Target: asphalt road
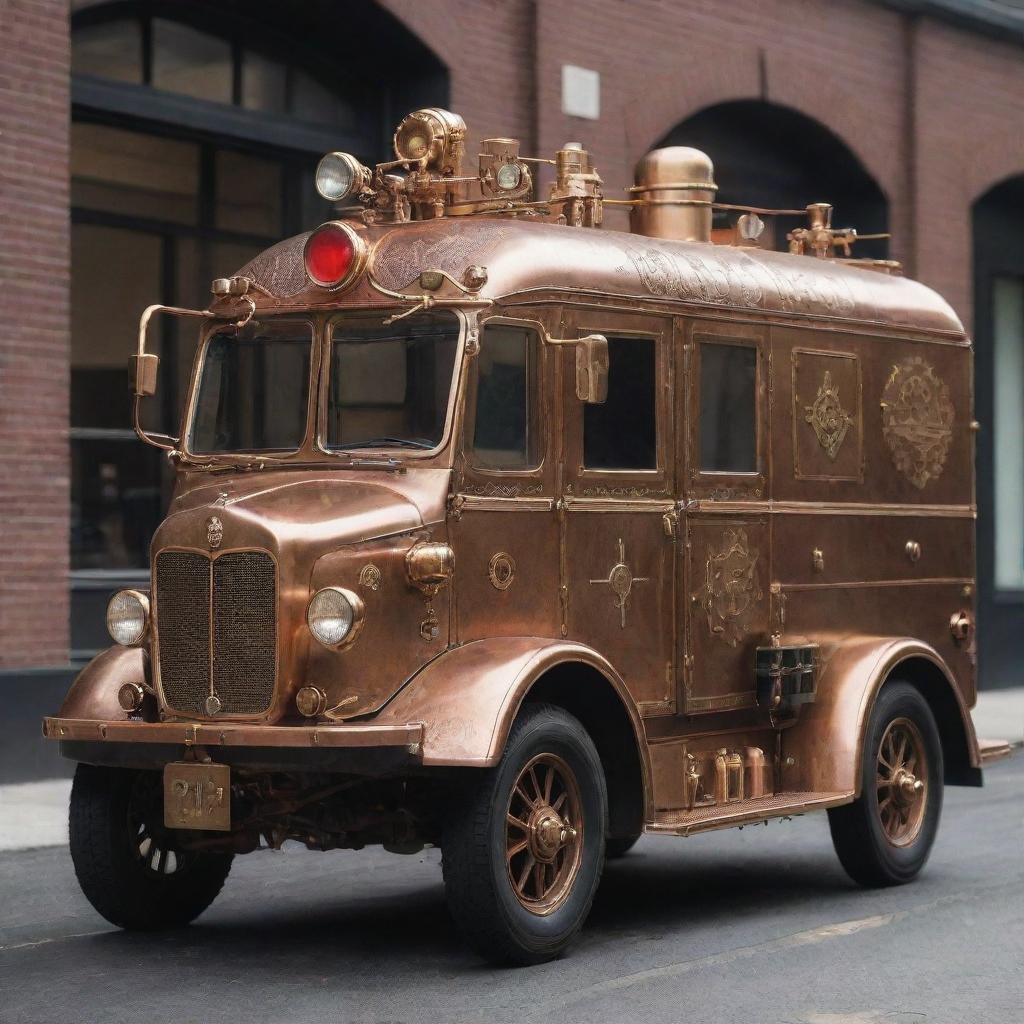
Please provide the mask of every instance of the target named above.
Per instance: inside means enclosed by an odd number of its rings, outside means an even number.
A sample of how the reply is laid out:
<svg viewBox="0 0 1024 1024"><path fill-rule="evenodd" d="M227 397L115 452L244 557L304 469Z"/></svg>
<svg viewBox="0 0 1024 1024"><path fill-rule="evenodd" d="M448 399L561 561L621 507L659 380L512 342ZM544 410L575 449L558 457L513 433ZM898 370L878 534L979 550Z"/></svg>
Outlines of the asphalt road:
<svg viewBox="0 0 1024 1024"><path fill-rule="evenodd" d="M924 874L910 886L882 891L858 890L847 881L833 855L824 814L686 839L647 837L624 860L609 865L588 926L567 958L537 968L498 970L482 965L461 946L446 913L436 850L401 858L375 850L319 854L297 849L238 858L224 892L208 913L189 929L149 936L119 933L94 914L78 891L66 850L53 849L0 854L0 1022L39 1022L204 1022L546 1022L742 1022L746 1024L1021 1024L1024 1010L1024 753L988 769L984 790L949 789L938 842Z"/></svg>

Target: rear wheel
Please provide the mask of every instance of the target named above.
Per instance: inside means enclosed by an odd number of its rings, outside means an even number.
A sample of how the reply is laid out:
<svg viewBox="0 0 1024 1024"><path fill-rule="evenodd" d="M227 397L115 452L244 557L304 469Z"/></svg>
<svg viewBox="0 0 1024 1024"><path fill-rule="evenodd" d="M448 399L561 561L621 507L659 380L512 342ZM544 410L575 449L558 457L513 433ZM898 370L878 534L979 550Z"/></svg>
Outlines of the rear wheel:
<svg viewBox="0 0 1024 1024"><path fill-rule="evenodd" d="M450 911L467 940L485 959L500 963L534 964L550 960L567 949L588 915L603 867L607 809L605 779L596 748L580 722L560 708L544 705L527 706L512 728L502 761L497 767L478 774L455 800L443 839L443 871Z"/></svg>
<svg viewBox="0 0 1024 1024"><path fill-rule="evenodd" d="M908 883L924 867L937 834L943 794L943 763L940 737L931 710L919 691L908 683L895 680L882 687L872 711L864 741L861 768L861 795L854 803L829 810L829 822L835 848L846 872L857 882L871 887Z"/></svg>
<svg viewBox="0 0 1024 1024"><path fill-rule="evenodd" d="M180 833L164 828L161 773L79 764L72 788L69 822L70 849L79 885L95 909L111 923L127 929L148 930L185 925L204 911L219 893L229 872L233 855L216 852L190 850L181 846Z"/></svg>

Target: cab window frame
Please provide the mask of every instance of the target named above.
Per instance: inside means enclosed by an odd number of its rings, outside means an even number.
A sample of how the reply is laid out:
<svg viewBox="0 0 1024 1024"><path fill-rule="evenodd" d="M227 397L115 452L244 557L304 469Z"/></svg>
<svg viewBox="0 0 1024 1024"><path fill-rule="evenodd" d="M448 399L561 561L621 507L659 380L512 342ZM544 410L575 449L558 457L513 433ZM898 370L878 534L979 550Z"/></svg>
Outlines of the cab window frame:
<svg viewBox="0 0 1024 1024"><path fill-rule="evenodd" d="M698 497L721 498L729 495L742 498L765 498L767 494L767 444L766 395L768 387L767 332L761 327L738 324L719 325L693 324L691 328L688 393L690 410L687 419L689 439L688 450L690 490ZM730 346L751 349L755 352L754 401L753 417L756 470L707 469L702 466L701 418L704 398L702 384L702 359L704 346Z"/></svg>
<svg viewBox="0 0 1024 1024"><path fill-rule="evenodd" d="M395 314L394 308L380 309L354 308L331 313L323 325L318 349L320 356L316 383L315 422L312 428L313 439L312 446L316 455L332 460L348 457L344 449L327 446L327 435L329 422L334 332L339 324L349 320L372 322L378 326L385 317ZM451 314L458 327L451 382L445 412L444 427L438 444L430 449L383 447L359 447L358 457L374 456L416 461L435 459L449 447L455 428L455 413L465 373L465 350L469 321L466 312L458 308L438 307L437 312Z"/></svg>
<svg viewBox="0 0 1024 1024"><path fill-rule="evenodd" d="M578 496L671 499L675 490L674 419L669 383L673 370L673 347L674 325L671 317L644 312L630 313L617 310L597 311L589 310L568 318L565 336L585 337L590 334L602 334L612 343L614 339L651 341L654 349L654 382L652 395L655 438L655 466L651 468L624 467L620 468L585 466L585 404L575 396L574 351L568 347L564 352L562 394L567 412L565 435L566 455L566 483L578 489ZM615 387L613 366L609 372L609 390Z"/></svg>
<svg viewBox="0 0 1024 1024"><path fill-rule="evenodd" d="M501 479L544 481L550 461L549 456L550 432L545 397L547 391L549 347L544 344L545 328L539 320L499 315L480 320L478 325L479 351L474 355L467 373L462 434L463 438L464 470L467 476L488 479L496 486ZM528 389L527 398L529 402L532 393L533 408L528 415L528 430L531 420L536 439L536 462L533 466L513 467L495 467L481 464L474 460L480 356L484 346L486 330L490 326L505 326L523 329L532 335L532 346L536 354L532 372L527 372Z"/></svg>
<svg viewBox="0 0 1024 1024"><path fill-rule="evenodd" d="M179 449L186 456L206 461L230 461L239 455L254 458L265 455L269 458L288 458L308 453L315 421L321 358L321 326L314 316L286 313L260 317L264 322L304 325L310 330L310 359L306 398L306 416L301 440L297 448L250 451L197 452L192 449L192 438L198 407L200 384L209 347L215 337L231 332L235 326L231 321L209 321L202 326L189 381L187 399L181 425Z"/></svg>

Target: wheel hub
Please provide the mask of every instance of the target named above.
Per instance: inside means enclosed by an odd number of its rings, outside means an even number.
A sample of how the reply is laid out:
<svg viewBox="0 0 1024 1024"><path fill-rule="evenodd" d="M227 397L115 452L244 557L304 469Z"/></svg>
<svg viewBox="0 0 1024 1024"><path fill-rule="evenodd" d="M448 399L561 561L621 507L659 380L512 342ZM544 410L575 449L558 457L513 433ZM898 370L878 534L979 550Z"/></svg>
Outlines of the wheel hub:
<svg viewBox="0 0 1024 1024"><path fill-rule="evenodd" d="M530 819L530 850L539 861L550 862L554 860L558 852L570 838L574 838L576 834L575 829L560 817L552 807L544 805L532 813Z"/></svg>

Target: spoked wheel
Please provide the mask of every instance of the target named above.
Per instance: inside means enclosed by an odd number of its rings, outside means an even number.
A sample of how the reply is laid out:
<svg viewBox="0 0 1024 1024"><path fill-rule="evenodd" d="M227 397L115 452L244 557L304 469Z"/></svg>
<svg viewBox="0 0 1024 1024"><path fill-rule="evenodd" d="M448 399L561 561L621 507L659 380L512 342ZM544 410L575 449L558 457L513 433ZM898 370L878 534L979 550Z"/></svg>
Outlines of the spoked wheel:
<svg viewBox="0 0 1024 1024"><path fill-rule="evenodd" d="M925 818L928 800L927 771L927 756L923 736L915 723L907 718L899 718L890 723L882 737L877 759L877 790L879 819L886 838L893 846L900 847L911 845L919 835Z"/></svg>
<svg viewBox="0 0 1024 1024"><path fill-rule="evenodd" d="M491 962L529 964L550 960L566 949L580 929L590 909L603 866L607 811L605 780L597 750L580 722L560 708L544 705L526 706L512 728L501 763L495 769L471 772L453 803L442 839L444 880L451 914L470 944Z"/></svg>
<svg viewBox="0 0 1024 1024"><path fill-rule="evenodd" d="M582 805L578 783L572 770L563 759L551 754L542 754L535 757L525 766L512 790L506 820L506 853L510 881L521 904L532 913L546 914L560 906L571 891L581 864L583 840Z"/></svg>
<svg viewBox="0 0 1024 1024"><path fill-rule="evenodd" d="M836 851L847 873L857 882L871 887L908 882L924 867L937 833L943 793L943 766L941 744L934 718L926 701L915 687L901 681L890 681L879 691L864 738L861 768L861 796L851 804L829 810L830 827Z"/></svg>
<svg viewBox="0 0 1024 1024"><path fill-rule="evenodd" d="M218 894L230 870L233 854L189 849L181 843L181 833L164 828L161 778L159 773L81 765L77 768L71 796L69 824L71 854L81 889L97 911L111 923L127 929L150 930L187 924L204 911Z"/></svg>

